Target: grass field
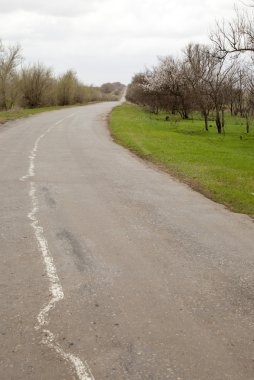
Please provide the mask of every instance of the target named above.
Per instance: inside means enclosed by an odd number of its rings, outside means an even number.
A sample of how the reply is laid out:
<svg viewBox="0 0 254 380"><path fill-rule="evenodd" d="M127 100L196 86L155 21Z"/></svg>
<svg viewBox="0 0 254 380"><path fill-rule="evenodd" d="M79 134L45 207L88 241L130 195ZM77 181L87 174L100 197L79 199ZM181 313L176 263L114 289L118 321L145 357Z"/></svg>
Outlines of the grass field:
<svg viewBox="0 0 254 380"><path fill-rule="evenodd" d="M233 211L247 214L254 217L254 124L250 129L249 135L245 134L245 121L239 117L233 117L226 115L225 135L217 135L214 121L210 122L209 132L204 132L204 123L198 114L193 115L193 119L187 120L181 120L176 116L169 116L170 121L165 121L165 114L151 115L138 106L125 104L114 109L111 116L110 129L116 141L142 157L160 165L164 169L210 198L225 205Z"/></svg>
<svg viewBox="0 0 254 380"><path fill-rule="evenodd" d="M74 106L53 106L49 107L38 108L28 109L24 109L5 111L0 111L0 124L2 124L8 121L15 120L17 119L26 117L40 113L49 111L58 110L66 108L73 107Z"/></svg>

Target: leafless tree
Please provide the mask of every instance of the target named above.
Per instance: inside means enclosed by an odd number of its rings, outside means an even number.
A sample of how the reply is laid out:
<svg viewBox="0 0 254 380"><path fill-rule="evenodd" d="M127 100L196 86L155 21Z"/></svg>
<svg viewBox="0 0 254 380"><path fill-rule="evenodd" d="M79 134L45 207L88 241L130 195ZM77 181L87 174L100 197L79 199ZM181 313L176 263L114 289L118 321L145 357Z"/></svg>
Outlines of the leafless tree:
<svg viewBox="0 0 254 380"><path fill-rule="evenodd" d="M210 38L214 45L217 51L220 56L224 56L230 54L234 54L238 55L243 52L254 52L254 15L252 9L254 6L253 0L249 6L249 11L243 10L235 9L235 18L231 21L217 22L215 30L210 34Z"/></svg>
<svg viewBox="0 0 254 380"><path fill-rule="evenodd" d="M246 70L245 75L242 81L242 86L241 107L241 116L245 118L246 124L246 133L249 133L250 129L250 117L253 116L254 112L254 81L253 70Z"/></svg>
<svg viewBox="0 0 254 380"><path fill-rule="evenodd" d="M224 120L224 114L225 108L228 102L228 95L227 88L228 84L234 76L234 67L235 63L231 61L226 61L226 56L222 57L217 57L213 50L211 49L207 51L207 63L206 74L204 77L204 82L207 88L207 93L213 105L216 115L216 125L218 133L221 134L224 130L225 121Z"/></svg>
<svg viewBox="0 0 254 380"><path fill-rule="evenodd" d="M21 56L21 47L18 45L5 47L0 40L0 104L1 108L8 109L12 107L14 103L15 99L17 95L16 81L17 75L16 70L18 66L21 62L22 57Z"/></svg>
<svg viewBox="0 0 254 380"><path fill-rule="evenodd" d="M184 68L184 74L186 79L190 85L193 92L193 96L195 100L195 104L200 111L204 118L205 124L205 130L208 131L208 118L210 110L214 107L209 92L210 90L207 84L211 76L211 72L210 63L211 55L209 47L205 45L195 44L189 44L184 51L185 55Z"/></svg>
<svg viewBox="0 0 254 380"><path fill-rule="evenodd" d="M184 72L184 66L182 60L175 60L172 56L168 56L160 59L159 65L146 75L147 82L144 87L151 93L157 93L161 99L164 109L170 107L165 106L165 99L171 100L171 104L172 114L176 111L181 114L182 118L187 119L191 108L189 85L185 77Z"/></svg>
<svg viewBox="0 0 254 380"><path fill-rule="evenodd" d="M49 94L49 92L52 88L54 81L51 69L46 67L39 63L33 65L22 68L20 76L20 89L22 98L22 102L24 106L28 107L33 108L49 104L45 104L45 101Z"/></svg>
<svg viewBox="0 0 254 380"><path fill-rule="evenodd" d="M75 102L75 96L77 95L79 82L78 81L76 73L72 70L69 70L61 76L58 80L57 94L58 100L58 104L61 105L67 105L74 104Z"/></svg>
<svg viewBox="0 0 254 380"><path fill-rule="evenodd" d="M147 70L146 72L142 73L135 74L130 84L127 89L126 98L127 100L140 105L148 107L149 111L156 114L158 113L160 106L160 95L158 91L150 87L149 84L151 80L151 75L153 75L153 70Z"/></svg>
<svg viewBox="0 0 254 380"><path fill-rule="evenodd" d="M239 63L240 64L236 64L235 71L235 73L231 80L229 84L229 90L230 104L231 114L237 115L238 114L242 117L244 117L244 97L246 89L248 86L248 81L249 73L246 66L244 66Z"/></svg>

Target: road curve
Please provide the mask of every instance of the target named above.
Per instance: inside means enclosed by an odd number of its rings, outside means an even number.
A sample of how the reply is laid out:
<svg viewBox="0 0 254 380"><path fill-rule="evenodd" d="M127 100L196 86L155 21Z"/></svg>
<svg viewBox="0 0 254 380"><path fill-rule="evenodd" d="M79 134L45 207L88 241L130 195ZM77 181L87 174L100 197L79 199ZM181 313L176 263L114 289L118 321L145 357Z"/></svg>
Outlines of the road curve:
<svg viewBox="0 0 254 380"><path fill-rule="evenodd" d="M0 254L0 338L0 380L107 380L254 380L254 226L252 220L246 216L232 213L144 162L113 142L107 129L107 115L117 103L103 103L51 112L7 124L0 128Z"/></svg>

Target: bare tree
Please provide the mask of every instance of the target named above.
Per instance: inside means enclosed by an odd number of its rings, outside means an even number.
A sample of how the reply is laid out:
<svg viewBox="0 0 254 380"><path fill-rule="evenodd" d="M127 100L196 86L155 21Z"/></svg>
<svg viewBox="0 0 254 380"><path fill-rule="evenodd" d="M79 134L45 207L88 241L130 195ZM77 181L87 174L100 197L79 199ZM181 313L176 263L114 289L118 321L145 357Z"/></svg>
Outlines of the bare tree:
<svg viewBox="0 0 254 380"><path fill-rule="evenodd" d="M254 80L253 71L251 70L246 70L244 78L242 95L242 101L241 116L245 118L246 124L246 133L249 133L250 129L250 117L253 115L254 111Z"/></svg>
<svg viewBox="0 0 254 380"><path fill-rule="evenodd" d="M247 86L249 73L248 75L248 71L246 67L240 64L236 64L235 73L234 78L232 78L232 83L230 83L231 87L230 96L231 110L231 114L235 115L240 114L241 117L244 117L244 97Z"/></svg>
<svg viewBox="0 0 254 380"><path fill-rule="evenodd" d="M192 89L197 109L199 109L204 118L205 124L205 130L208 131L208 118L210 110L214 107L209 92L209 87L207 86L207 82L211 75L210 62L211 56L209 47L205 45L195 44L196 45L190 44L186 47L185 52L184 72L186 80L188 81Z"/></svg>
<svg viewBox="0 0 254 380"><path fill-rule="evenodd" d="M210 39L214 44L215 48L220 56L224 56L230 54L238 54L244 52L254 52L254 15L252 9L248 11L244 10L235 9L235 18L231 21L226 22L225 20L221 23L217 22L216 26L215 31L210 34ZM250 9L254 7L254 3L252 0L252 5L249 5Z"/></svg>
<svg viewBox="0 0 254 380"><path fill-rule="evenodd" d="M175 60L173 57L169 56L161 59L159 65L146 75L146 81L145 88L152 93L157 93L161 99L164 109L169 107L165 107L165 99L170 100L171 104L172 114L176 111L181 114L182 118L187 119L191 108L190 94L188 81L186 79L184 73L184 69L183 62L179 60Z"/></svg>
<svg viewBox="0 0 254 380"><path fill-rule="evenodd" d="M218 133L221 134L224 129L225 122L224 119L224 114L225 108L228 102L228 93L227 91L228 83L233 80L235 63L231 61L230 62L226 60L226 56L218 58L212 49L207 51L207 69L204 81L207 87L209 97L212 102L216 115L216 125Z"/></svg>
<svg viewBox="0 0 254 380"><path fill-rule="evenodd" d="M5 47L0 40L0 99L0 103L1 107L7 110L13 106L17 93L14 88L17 76L16 73L16 69L21 62L21 47L18 45Z"/></svg>
<svg viewBox="0 0 254 380"><path fill-rule="evenodd" d="M144 73L139 73L134 75L130 84L127 89L126 98L127 100L143 106L147 106L150 112L156 114L159 112L160 104L160 95L158 91L150 87L149 84L151 80L151 76L153 75L153 70L148 70Z"/></svg>
<svg viewBox="0 0 254 380"><path fill-rule="evenodd" d="M27 107L33 108L41 106L46 104L45 100L49 94L48 93L53 85L54 82L51 69L46 67L39 63L33 65L22 68L20 78L20 87L23 105Z"/></svg>
<svg viewBox="0 0 254 380"><path fill-rule="evenodd" d="M75 102L75 97L77 94L79 84L76 73L72 70L68 70L67 72L60 77L59 76L58 82L57 93L58 101L59 105L67 105L74 104Z"/></svg>

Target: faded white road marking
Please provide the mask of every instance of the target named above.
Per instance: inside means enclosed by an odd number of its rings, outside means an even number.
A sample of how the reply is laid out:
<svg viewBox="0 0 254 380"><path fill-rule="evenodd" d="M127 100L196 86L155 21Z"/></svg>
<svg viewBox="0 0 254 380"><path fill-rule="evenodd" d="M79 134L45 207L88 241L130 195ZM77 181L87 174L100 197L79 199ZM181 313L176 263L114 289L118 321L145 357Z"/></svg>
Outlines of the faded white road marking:
<svg viewBox="0 0 254 380"><path fill-rule="evenodd" d="M34 147L31 152L29 156L29 166L28 173L20 178L21 181L23 181L28 178L31 177L33 177L35 173L34 172L34 162L38 148L40 141L44 138L47 133L49 133L52 128L52 125L46 132L42 134L37 138L35 142ZM72 114L56 122L54 125L58 125L64 121L65 120L72 117L73 116L78 113L72 113Z"/></svg>
<svg viewBox="0 0 254 380"><path fill-rule="evenodd" d="M47 132L43 134L38 137L34 145L34 147L29 156L29 161L30 165L29 166L28 173L20 178L20 180L24 181L26 179L34 176L34 160L36 156L36 154L40 140L44 137L46 133L50 131L48 130Z"/></svg>
<svg viewBox="0 0 254 380"><path fill-rule="evenodd" d="M49 330L45 329L45 326L49 324L49 313L56 305L60 301L65 298L62 286L59 279L54 261L48 246L48 243L44 234L43 228L39 223L37 216L39 209L38 199L36 195L36 187L34 182L30 179L30 187L29 194L32 204L32 210L28 213L28 217L31 222L40 252L41 252L44 262L47 276L49 280L49 289L51 294L51 298L47 305L45 305L39 313L37 317L38 324L34 327L38 330L42 330L43 336L42 343L52 349L73 367L79 380L94 380L94 378L87 363L83 363L80 358L64 351L56 340L54 334ZM22 181L35 176L35 160L40 141L44 138L47 133L49 133L52 128L51 126L47 131L39 136L35 142L34 146L29 156L29 164L28 173L19 179ZM57 125L66 119L71 117L75 114L72 114L54 124Z"/></svg>

